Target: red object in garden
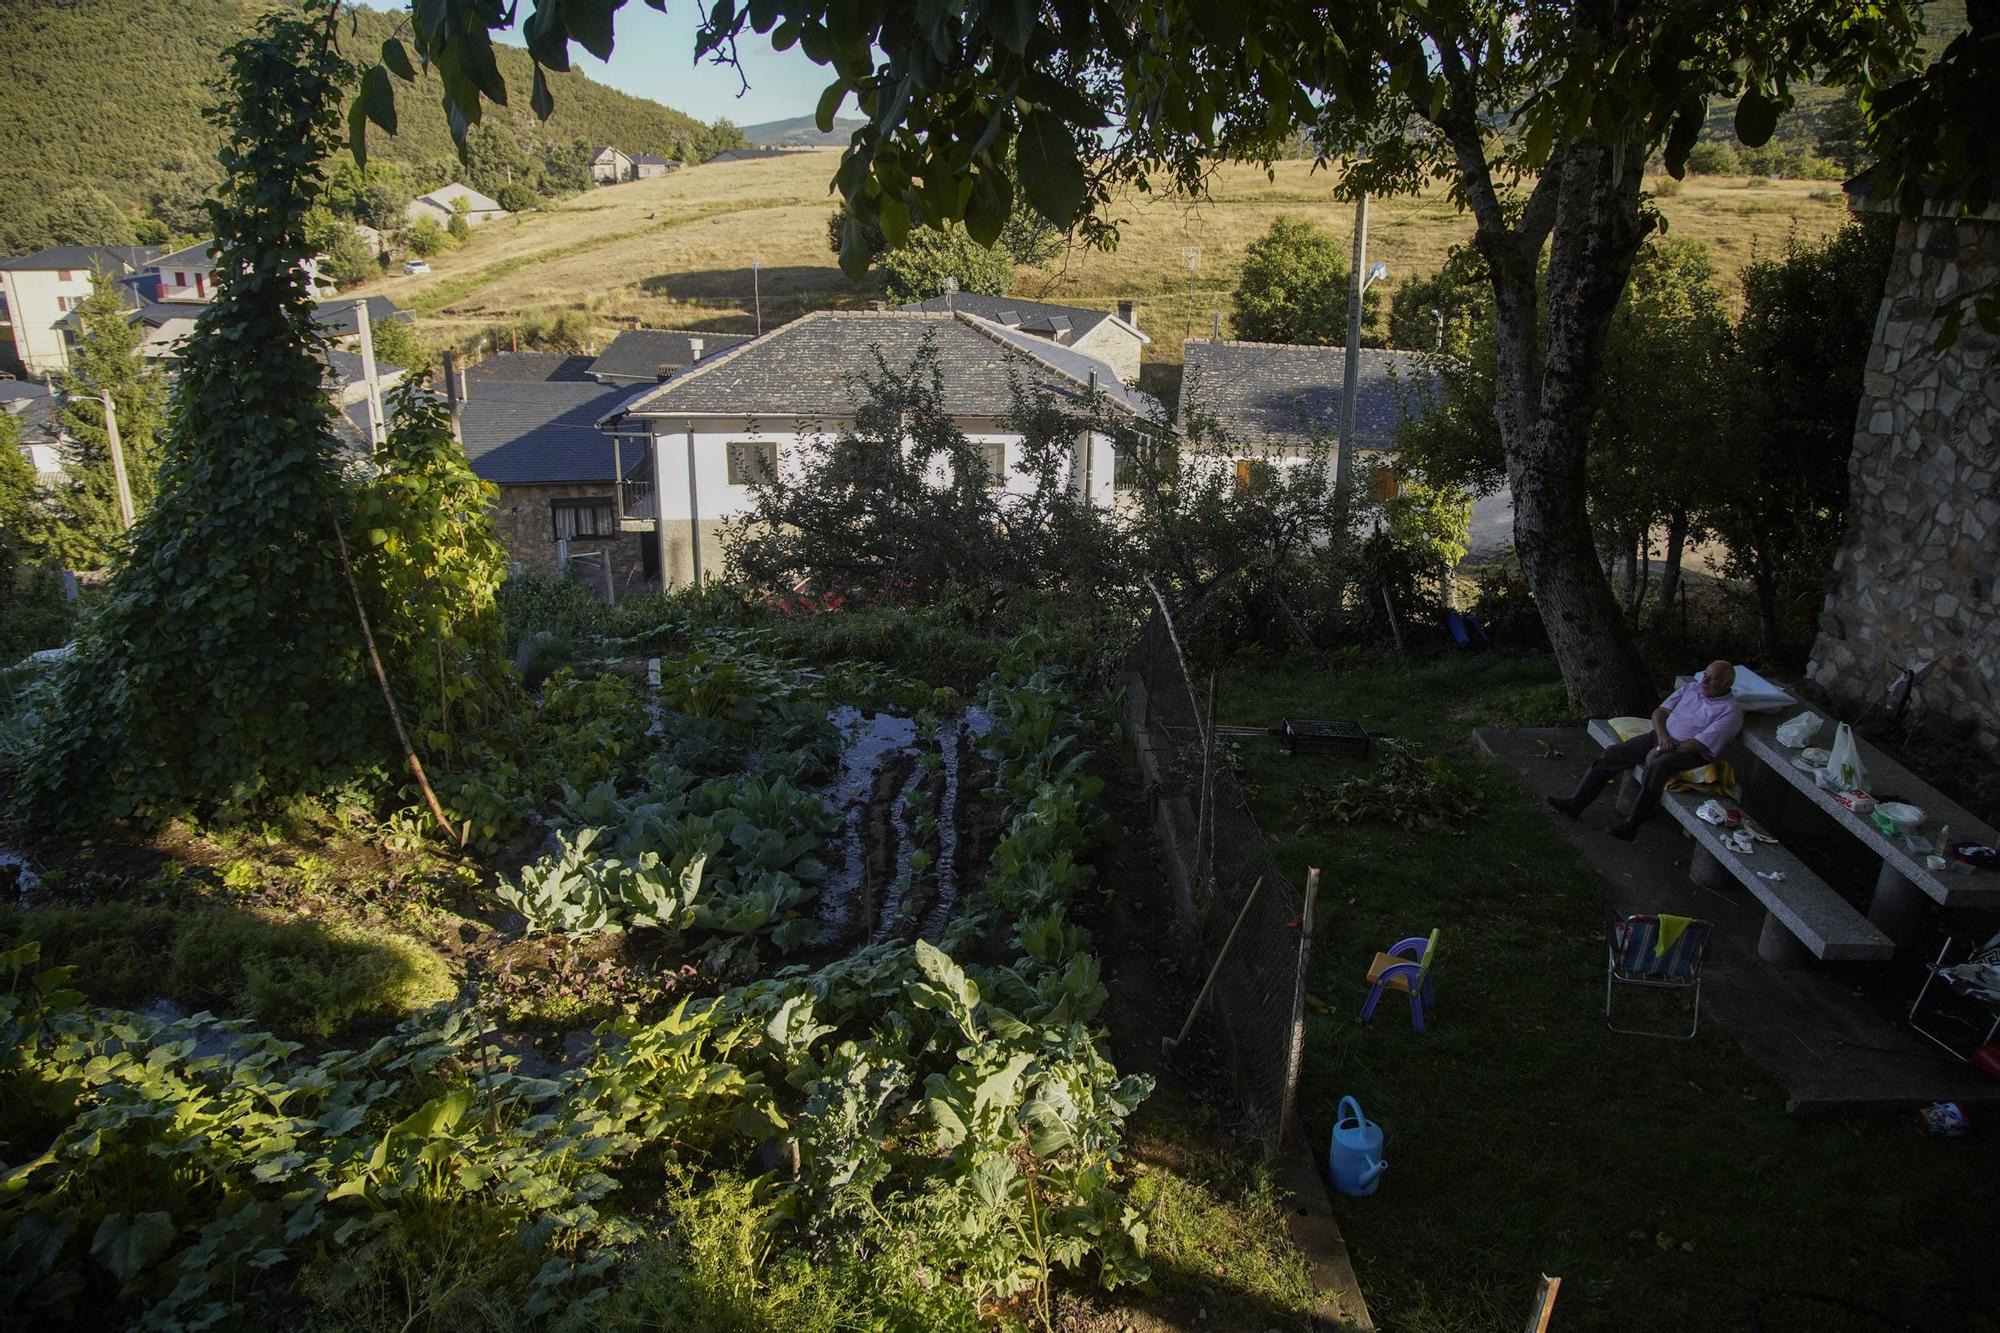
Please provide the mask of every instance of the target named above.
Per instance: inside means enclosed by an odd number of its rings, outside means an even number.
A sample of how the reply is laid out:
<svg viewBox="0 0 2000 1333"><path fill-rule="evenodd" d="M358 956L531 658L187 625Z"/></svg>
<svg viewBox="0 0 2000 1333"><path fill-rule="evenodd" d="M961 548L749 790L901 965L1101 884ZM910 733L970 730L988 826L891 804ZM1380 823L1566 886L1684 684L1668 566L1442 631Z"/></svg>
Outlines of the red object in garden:
<svg viewBox="0 0 2000 1333"><path fill-rule="evenodd" d="M2000 1043L1989 1041L1981 1047L1973 1054L1971 1063L1990 1077L2000 1079Z"/></svg>

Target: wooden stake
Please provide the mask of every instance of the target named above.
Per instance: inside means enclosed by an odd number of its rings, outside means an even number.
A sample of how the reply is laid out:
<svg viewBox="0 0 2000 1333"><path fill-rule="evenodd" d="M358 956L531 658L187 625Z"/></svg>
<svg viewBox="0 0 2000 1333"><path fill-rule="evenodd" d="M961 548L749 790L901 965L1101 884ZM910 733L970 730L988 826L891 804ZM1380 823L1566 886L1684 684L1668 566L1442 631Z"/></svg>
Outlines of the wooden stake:
<svg viewBox="0 0 2000 1333"><path fill-rule="evenodd" d="M1526 1333L1547 1333L1555 1299L1561 1287L1561 1278L1543 1274L1540 1279L1533 1308L1526 1329Z"/></svg>
<svg viewBox="0 0 2000 1333"><path fill-rule="evenodd" d="M357 615L371 663L398 739L433 816L448 838L454 839L462 849L466 838L451 826L428 780L421 762L410 740L394 699L352 568L347 547L338 520L331 520L343 571Z"/></svg>
<svg viewBox="0 0 2000 1333"><path fill-rule="evenodd" d="M1164 1049L1169 1052L1185 1041L1210 991L1230 948L1233 943L1262 884L1261 875L1254 882L1222 947L1178 1035L1163 1042Z"/></svg>

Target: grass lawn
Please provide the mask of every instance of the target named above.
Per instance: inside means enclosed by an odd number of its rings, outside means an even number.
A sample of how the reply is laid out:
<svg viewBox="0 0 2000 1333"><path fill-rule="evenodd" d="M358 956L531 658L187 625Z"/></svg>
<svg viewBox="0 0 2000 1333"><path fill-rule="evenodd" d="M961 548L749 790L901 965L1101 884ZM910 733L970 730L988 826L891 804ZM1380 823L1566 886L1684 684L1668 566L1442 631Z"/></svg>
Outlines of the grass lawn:
<svg viewBox="0 0 2000 1333"><path fill-rule="evenodd" d="M759 259L765 327L823 307L856 307L883 294L879 275L852 285L825 245L830 181L840 159L836 149L747 161L708 164L662 177L598 190L478 228L466 247L433 257L429 277L386 276L355 290L384 293L417 313L419 330L438 341L465 337L533 310L588 308L606 320L747 334L754 329L752 259ZM1145 350L1147 361L1179 365L1183 335L1208 336L1211 311L1222 311L1224 336L1232 336L1230 299L1247 245L1281 216L1310 218L1348 244L1354 209L1330 198L1335 176L1304 161L1285 161L1266 172L1244 163L1219 166L1208 198L1197 204L1133 194L1115 200L1110 211L1121 223L1121 244L1108 254L1076 248L1042 270L1021 269L1014 287L1018 295L1108 309L1120 298L1141 301L1140 323L1155 339ZM1658 201L1672 236L1700 239L1710 247L1722 287L1735 300L1738 273L1753 256L1778 253L1791 233L1813 238L1842 226L1847 214L1837 188L1824 181L1747 182L1738 177L1690 177L1676 194ZM1435 272L1453 246L1471 240L1471 220L1435 188L1419 196L1377 200L1371 205L1370 254L1390 266L1389 284ZM1201 251L1191 286L1183 251L1190 245Z"/></svg>
<svg viewBox="0 0 2000 1333"><path fill-rule="evenodd" d="M1967 1141L1924 1138L1911 1115L1789 1118L1779 1093L1714 1025L1691 1044L1613 1035L1601 1023L1603 886L1560 838L1545 812L1469 739L1474 726L1563 722L1564 696L1552 661L1488 656L1407 666L1379 654L1317 662L1245 658L1223 673L1219 721L1267 725L1287 716L1358 718L1373 731L1415 740L1441 755L1482 790L1482 814L1458 835L1409 833L1383 824L1304 826L1300 793L1361 771L1361 761L1291 759L1272 743L1244 742L1234 759L1281 865L1302 877L1309 864L1325 871L1312 993L1326 1008L1309 1014L1301 1113L1311 1132L1324 1137L1346 1093L1384 1126L1390 1168L1377 1195L1335 1203L1373 1314L1385 1329L1418 1333L1520 1327L1540 1272L1563 1277L1555 1329L1745 1329L1759 1294L1784 1288L1830 1294L1933 1328L1994 1329L1989 1273L2000 1210L2000 1146L1991 1132ZM1370 1028L1356 1024L1366 963L1378 947L1442 926L1437 972L1440 1008L1429 1038L1414 1035L1402 997L1390 995ZM1883 1324L1828 1304L1768 1308L1762 1329L1881 1329Z"/></svg>

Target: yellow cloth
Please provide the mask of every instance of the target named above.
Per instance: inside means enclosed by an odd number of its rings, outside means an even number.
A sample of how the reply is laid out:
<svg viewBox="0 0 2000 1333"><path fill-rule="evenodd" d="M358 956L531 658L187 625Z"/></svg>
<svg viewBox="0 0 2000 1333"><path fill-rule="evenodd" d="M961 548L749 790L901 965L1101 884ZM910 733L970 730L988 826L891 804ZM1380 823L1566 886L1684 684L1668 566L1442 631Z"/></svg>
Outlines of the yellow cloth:
<svg viewBox="0 0 2000 1333"><path fill-rule="evenodd" d="M1726 761L1717 761L1678 773L1668 779L1667 790L1680 791L1694 790L1727 797L1732 800L1736 799L1737 787L1733 766ZM1635 717L1617 717L1609 719L1607 724L1621 742L1650 734L1653 726L1649 720Z"/></svg>
<svg viewBox="0 0 2000 1333"><path fill-rule="evenodd" d="M1683 916L1659 913L1658 920L1659 927L1655 942L1654 957L1656 961L1665 957L1671 950L1691 923L1691 919Z"/></svg>

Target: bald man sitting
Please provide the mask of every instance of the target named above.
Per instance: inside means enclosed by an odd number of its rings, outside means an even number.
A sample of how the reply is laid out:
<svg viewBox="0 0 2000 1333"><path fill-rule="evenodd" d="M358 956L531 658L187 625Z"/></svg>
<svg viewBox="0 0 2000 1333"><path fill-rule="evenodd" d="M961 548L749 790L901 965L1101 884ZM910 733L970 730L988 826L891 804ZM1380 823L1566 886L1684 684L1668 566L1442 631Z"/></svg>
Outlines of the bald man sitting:
<svg viewBox="0 0 2000 1333"><path fill-rule="evenodd" d="M1743 728L1743 711L1731 694L1735 673L1732 664L1720 660L1710 663L1699 678L1676 689L1651 716L1652 732L1607 748L1582 777L1575 791L1569 797L1547 797L1548 805L1574 819L1619 775L1643 763L1644 775L1641 789L1628 816L1608 830L1611 835L1629 842L1659 802L1667 782L1675 774L1711 763Z"/></svg>

